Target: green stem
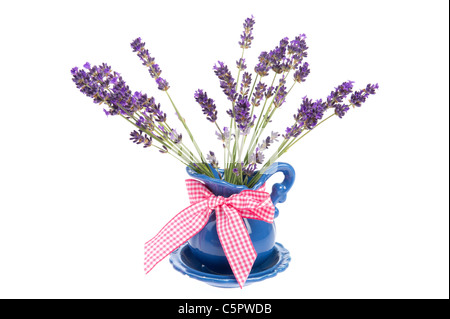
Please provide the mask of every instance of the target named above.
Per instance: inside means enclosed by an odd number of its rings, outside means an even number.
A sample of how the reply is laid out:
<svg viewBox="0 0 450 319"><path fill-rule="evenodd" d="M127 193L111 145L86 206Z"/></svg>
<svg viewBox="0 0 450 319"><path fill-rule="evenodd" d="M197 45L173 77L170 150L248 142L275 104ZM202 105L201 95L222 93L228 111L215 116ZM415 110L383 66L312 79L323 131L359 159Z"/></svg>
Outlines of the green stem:
<svg viewBox="0 0 450 319"><path fill-rule="evenodd" d="M252 154L255 149L260 138L263 132L277 108L275 107L272 111L271 106L272 106L277 95L282 85L278 85L278 89L277 90L273 96L272 100L265 114L258 119L258 124L260 119L263 118L263 121L261 122L261 126L256 126L254 133L254 137L250 143L249 149L247 153L248 154ZM285 76L286 71L284 72L283 73L282 77L287 78L290 72L290 69ZM286 94L286 95L283 100L284 102L284 100L292 88L295 84L295 81L294 83L290 89ZM272 87L275 79L275 78L274 76L274 78L271 85ZM266 99L264 106L265 108L266 103L268 99ZM261 113L262 115L264 111L264 107ZM269 113L270 111L270 115L269 117Z"/></svg>
<svg viewBox="0 0 450 319"><path fill-rule="evenodd" d="M253 177L249 184L249 188L253 187L260 178L264 173L270 166L270 164L277 160L284 154L294 145L300 140L303 138L320 125L335 115L337 115L334 113L329 116L317 124L313 129L309 130L305 133L297 138L287 142L286 138L271 157L263 166L259 172Z"/></svg>
<svg viewBox="0 0 450 319"><path fill-rule="evenodd" d="M167 153L182 163L183 165L188 166L195 170L195 169L192 165L185 162L179 157L176 156L170 152L172 150L168 146ZM135 126L140 129L137 125L121 114L120 115L120 116ZM158 146L153 144L152 146L158 149L158 150L166 152L166 150ZM144 132L149 135L153 137L154 137L154 135L145 130ZM164 145L163 142L162 144ZM167 147L166 144L165 146Z"/></svg>
<svg viewBox="0 0 450 319"><path fill-rule="evenodd" d="M200 162L184 143L181 140L179 144L174 143L170 140L168 140L174 148L178 149L179 151L183 152L184 155L189 157L191 158L187 160L189 161L194 162ZM171 132L173 131L171 127L165 122L160 123L167 131ZM137 114L144 117L148 120L151 120L147 115L139 111L136 111ZM156 129L161 133L160 136L164 136L164 133L159 129L160 128L155 126L155 130Z"/></svg>
<svg viewBox="0 0 450 319"><path fill-rule="evenodd" d="M255 128L253 132L252 137L249 144L249 151L250 149L250 148L253 144L255 140L256 134L261 120L261 116L264 112L268 98L266 97L264 104L257 122L255 126ZM275 73L270 87L273 86L277 73ZM247 163L248 161L248 155L251 154L248 150L246 157L244 161Z"/></svg>
<svg viewBox="0 0 450 319"><path fill-rule="evenodd" d="M188 134L196 149L199 154L200 158L205 162L203 155L194 138L186 123L185 119L182 117L179 111L175 105L168 91L165 91L173 107L176 112L178 118L182 123Z"/></svg>
<svg viewBox="0 0 450 319"><path fill-rule="evenodd" d="M280 156L285 153L294 145L305 136L315 129L320 125L337 114L334 113L332 114L320 122L312 129L292 141L286 146L284 150L281 151Z"/></svg>
<svg viewBox="0 0 450 319"><path fill-rule="evenodd" d="M252 88L248 97L249 97L249 101L250 101L252 94L258 78L259 74L256 74L256 75ZM252 116L253 114L253 107L252 109Z"/></svg>
<svg viewBox="0 0 450 319"><path fill-rule="evenodd" d="M185 119L183 118L174 103L170 95L167 90L165 91L173 107L176 112L178 118L182 123L189 136L197 151L203 164L208 168L208 176L213 177L213 173L212 173L211 169L204 158L203 155L186 123ZM155 75L156 73L152 64L148 63L150 64L149 66L152 70Z"/></svg>
<svg viewBox="0 0 450 319"><path fill-rule="evenodd" d="M235 162L236 156L236 151L239 150L239 137L240 135L236 125L235 118L235 111L234 109L235 103L233 100L232 107L233 115L234 131L236 138L235 137L235 142L233 148L233 163ZM244 55L245 49L246 48L243 48L240 60L239 69L236 81L235 89L236 93L238 88L239 84L241 69L241 63ZM240 174L241 172L241 168L239 164L240 163L238 163Z"/></svg>
<svg viewBox="0 0 450 319"><path fill-rule="evenodd" d="M231 152L229 147L229 143L227 141L223 141L224 143L224 176L226 176L226 159L228 154L228 158L230 158L230 154ZM222 130L220 128L216 121L214 123L219 131L219 132L223 137L224 135L224 134ZM225 150L226 148L227 152Z"/></svg>

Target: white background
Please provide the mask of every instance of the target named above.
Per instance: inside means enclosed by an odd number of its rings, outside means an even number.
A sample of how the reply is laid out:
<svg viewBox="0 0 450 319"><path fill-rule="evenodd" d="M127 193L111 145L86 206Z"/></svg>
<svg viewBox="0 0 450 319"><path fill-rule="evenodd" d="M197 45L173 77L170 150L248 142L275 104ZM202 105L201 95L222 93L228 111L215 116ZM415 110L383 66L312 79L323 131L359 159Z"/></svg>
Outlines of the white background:
<svg viewBox="0 0 450 319"><path fill-rule="evenodd" d="M449 298L449 180L448 1L390 1L120 1L30 1L2 2L0 10L0 91L0 298ZM106 62L122 75L132 89L149 93L162 103L171 123L177 126L173 111L128 44L138 36L143 38L171 86L170 92L204 151L214 150L221 155L221 146L214 136L214 127L205 120L193 97L195 89L204 88L216 101L222 126L228 121L224 112L229 106L212 71L215 62L222 59L235 73L234 64L240 55L238 43L244 18L255 15L254 42L245 57L252 69L260 52L272 49L282 37L307 33L311 74L305 83L295 88L274 120L273 129L281 131L290 123L302 97L325 98L334 87L347 80L356 80L356 89L377 81L381 88L362 108L350 111L344 119L333 118L303 140L282 159L296 167L297 179L285 203L280 205L277 240L290 250L293 261L285 272L272 279L240 289L219 289L191 279L173 270L167 258L145 277L143 269L143 245L173 216L189 204L183 182L186 176L183 166L171 158L135 145L128 140L131 127L121 118L106 118L100 107L78 92L71 80L70 69L89 61L93 64Z"/></svg>

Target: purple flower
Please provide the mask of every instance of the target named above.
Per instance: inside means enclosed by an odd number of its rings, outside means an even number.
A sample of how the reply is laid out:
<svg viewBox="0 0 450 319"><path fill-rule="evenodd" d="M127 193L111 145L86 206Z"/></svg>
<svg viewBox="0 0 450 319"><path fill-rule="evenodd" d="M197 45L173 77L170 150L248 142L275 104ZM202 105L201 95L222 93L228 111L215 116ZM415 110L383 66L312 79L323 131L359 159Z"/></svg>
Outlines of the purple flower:
<svg viewBox="0 0 450 319"><path fill-rule="evenodd" d="M139 92L132 92L119 73L112 71L110 66L104 63L102 65L94 66L89 65L90 69L79 69L75 66L71 71L72 79L78 89L84 94L93 99L94 103L102 104L104 103L108 105L110 109L103 109L107 116L121 115L130 119L134 118L137 126L146 131L152 132L154 127L154 118L158 121L165 121L165 114L161 112L154 102L154 98L148 98L147 95ZM139 111L139 116L135 113Z"/></svg>
<svg viewBox="0 0 450 319"><path fill-rule="evenodd" d="M366 101L366 98L370 95L366 93L365 90L361 90L355 92L351 95L350 102L353 105L359 107Z"/></svg>
<svg viewBox="0 0 450 319"><path fill-rule="evenodd" d="M137 144L144 144L143 147L146 148L151 146L152 144L152 137L148 137L147 135L142 133L142 131L137 132L135 130L131 132L131 136L130 140Z"/></svg>
<svg viewBox="0 0 450 319"><path fill-rule="evenodd" d="M272 86L271 86L266 90L265 95L266 99L271 98L269 97L273 96L274 92L274 89L276 89Z"/></svg>
<svg viewBox="0 0 450 319"><path fill-rule="evenodd" d="M271 68L275 73L280 74L283 72L284 72L283 64L282 61L274 61L272 64Z"/></svg>
<svg viewBox="0 0 450 319"><path fill-rule="evenodd" d="M236 83L230 72L228 68L223 62L219 61L218 62L219 66L215 65L214 64L213 70L214 68L214 72L219 79L220 81L220 86L225 94L228 98L229 100L233 102L235 101L237 96L235 88L236 87Z"/></svg>
<svg viewBox="0 0 450 319"><path fill-rule="evenodd" d="M371 84L369 84L367 85L365 90L366 92L367 93L372 95L376 93L376 90L380 88L379 87L378 83L373 85Z"/></svg>
<svg viewBox="0 0 450 319"><path fill-rule="evenodd" d="M278 139L277 138L281 135L277 132L273 132L272 130L270 138L270 142L273 143L274 141L278 141Z"/></svg>
<svg viewBox="0 0 450 319"><path fill-rule="evenodd" d="M166 114L167 113L162 112L160 103L156 104L154 97L150 97L152 98L148 99L148 102L145 107L146 107L146 111L150 113L154 117L156 122L165 122L167 117Z"/></svg>
<svg viewBox="0 0 450 319"><path fill-rule="evenodd" d="M140 37L136 39L130 44L133 51L133 52L137 52L138 57L140 58L143 63L144 66L150 67L155 64L154 60L156 60L150 56L149 52L145 47L145 43L143 42L142 41Z"/></svg>
<svg viewBox="0 0 450 319"><path fill-rule="evenodd" d="M375 94L377 89L379 88L378 84L372 85L373 84L368 84L365 89L360 90L355 92L351 95L350 102L353 106L360 107L366 100L369 96Z"/></svg>
<svg viewBox="0 0 450 319"><path fill-rule="evenodd" d="M335 114L338 115L339 118L342 118L350 108L349 107L348 105L344 104L337 104L335 107Z"/></svg>
<svg viewBox="0 0 450 319"><path fill-rule="evenodd" d="M286 129L286 134L282 135L287 139L291 137L298 137L304 128L310 130L316 126L318 122L323 116L326 110L334 107L334 113L341 119L350 109L348 104L343 103L344 99L351 93L353 92L353 80L344 82L333 90L324 102L320 99L314 102L305 96L298 112L294 117L296 124ZM368 84L365 89L354 92L351 96L349 102L352 106L360 107L365 102L369 95L375 94L377 89L379 88L378 84Z"/></svg>
<svg viewBox="0 0 450 319"><path fill-rule="evenodd" d="M217 119L217 114L216 105L214 104L214 100L210 98L208 98L207 93L200 89L199 89L195 92L194 97L196 101L202 108L203 114L207 115L207 120L214 123Z"/></svg>
<svg viewBox="0 0 450 319"><path fill-rule="evenodd" d="M257 147L254 153L249 156L249 164L254 164L254 165L258 164L262 164L264 160L264 157L263 150L262 150Z"/></svg>
<svg viewBox="0 0 450 319"><path fill-rule="evenodd" d="M251 125L252 118L250 114L250 103L245 99L240 99L235 105L234 110L234 114L236 123L238 127L244 135L246 135Z"/></svg>
<svg viewBox="0 0 450 319"><path fill-rule="evenodd" d="M298 54L302 52L307 50L306 41L305 43L306 35L304 34L300 34L299 36L295 37L295 39L291 41L290 42L287 49L288 49L288 54Z"/></svg>
<svg viewBox="0 0 450 319"><path fill-rule="evenodd" d="M76 66L71 71L72 79L76 86L81 92L94 100L94 103L103 103L114 104L112 106L115 110L109 112L112 115L118 114L118 106L113 103L116 102L118 92L116 87L120 87L122 96L126 96L127 100L131 96L131 92L128 88L123 80L116 72L112 73L111 68L105 64L91 67L89 63L85 63L87 71L83 69L79 70ZM114 85L112 89L110 87L111 79L118 76L121 80L121 82ZM123 106L127 108L128 104Z"/></svg>
<svg viewBox="0 0 450 319"><path fill-rule="evenodd" d="M250 48L251 44L251 42L253 39L252 32L255 21L253 15L251 18L247 18L244 23L243 25L244 27L244 31L242 35L241 36L241 40L239 43L240 47L246 49Z"/></svg>
<svg viewBox="0 0 450 319"><path fill-rule="evenodd" d="M217 134L218 139L224 142L228 139L230 139L230 132L228 127L224 127L223 129L223 133L220 133L216 131L216 136Z"/></svg>
<svg viewBox="0 0 450 319"><path fill-rule="evenodd" d="M290 38L286 37L280 40L280 47L284 48L288 48L287 47L289 44L289 39Z"/></svg>
<svg viewBox="0 0 450 319"><path fill-rule="evenodd" d="M335 88L335 90L330 93L327 98L327 107L330 108L334 108L338 107L342 109L338 112L342 116L347 112L343 110L341 104L346 97L353 91L353 85L354 81L346 81L348 82L343 82L342 84Z"/></svg>
<svg viewBox="0 0 450 319"><path fill-rule="evenodd" d="M212 167L216 169L219 168L219 164L214 153L215 152L210 151L209 154L207 154L206 160L210 163Z"/></svg>
<svg viewBox="0 0 450 319"><path fill-rule="evenodd" d="M275 132L272 131L270 136L268 136L264 139L263 139L262 143L258 145L258 148L262 151L263 151L269 148L269 147L273 142L278 141L277 139L280 135L279 133Z"/></svg>
<svg viewBox="0 0 450 319"><path fill-rule="evenodd" d="M280 40L280 46L275 47L275 49L270 51L268 54L267 58L273 69L275 64L275 66L279 66L283 61L286 56L286 49L288 41L287 37Z"/></svg>
<svg viewBox="0 0 450 319"><path fill-rule="evenodd" d="M145 48L145 43L142 42L140 37L136 39L131 43L131 46L133 50L133 52L140 52L144 50Z"/></svg>
<svg viewBox="0 0 450 319"><path fill-rule="evenodd" d="M163 144L162 149L159 150L160 153L165 154L169 152L168 148L164 145Z"/></svg>
<svg viewBox="0 0 450 319"><path fill-rule="evenodd" d="M287 94L286 88L283 84L278 90L278 91L274 99L274 103L273 101L275 107L278 108L285 102L285 98Z"/></svg>
<svg viewBox="0 0 450 319"><path fill-rule="evenodd" d="M149 55L149 51L145 48L145 44L140 37L136 39L131 43L131 47L133 50L133 52L137 52L137 54L141 61L144 66L148 67L149 72L151 77L155 79L158 85L158 89L165 91L169 90L169 86L167 81L163 79L160 80L159 78L162 72L158 64L155 63L155 59Z"/></svg>
<svg viewBox="0 0 450 319"><path fill-rule="evenodd" d="M369 96L370 95L376 94L376 90L380 87L379 86L378 84L371 85L373 84L368 84L365 89L360 90L353 93L350 99L350 103L354 106L359 107L364 103Z"/></svg>
<svg viewBox="0 0 450 319"><path fill-rule="evenodd" d="M276 141L278 141L277 139L280 135L279 133L275 132L272 131L270 136L269 136L262 140L261 144L258 144L257 148L255 149L255 153L251 154L249 157L248 162L251 164L262 164L264 160L264 156L263 152L268 149L271 144Z"/></svg>
<svg viewBox="0 0 450 319"><path fill-rule="evenodd" d="M304 62L303 65L299 65L297 70L294 74L294 80L300 83L305 81L310 72L309 65L307 62Z"/></svg>
<svg viewBox="0 0 450 319"><path fill-rule="evenodd" d="M164 79L160 77L156 79L156 83L158 84L158 89L163 91L167 91L170 87L167 81Z"/></svg>
<svg viewBox="0 0 450 319"><path fill-rule="evenodd" d="M179 144L182 140L182 134L178 134L176 130L174 129L172 129L168 136L169 136L170 140L175 144Z"/></svg>
<svg viewBox="0 0 450 319"><path fill-rule="evenodd" d="M288 54L292 55L292 68L294 69L302 62L303 58L307 57L307 50L308 48L306 44L306 35L304 34L300 34L299 36L295 37L295 39L291 41L289 46L288 47Z"/></svg>
<svg viewBox="0 0 450 319"><path fill-rule="evenodd" d="M245 58L241 58L237 61L236 62L237 68L242 71L246 69L247 67L247 65L245 63Z"/></svg>
<svg viewBox="0 0 450 319"><path fill-rule="evenodd" d="M217 132L215 133L219 140L220 140L223 142L223 146L224 148L228 147L231 140L231 136L230 131L228 127L224 127L223 130L223 132Z"/></svg>
<svg viewBox="0 0 450 319"><path fill-rule="evenodd" d="M143 116L138 116L140 117L137 119L135 124L137 124L135 125L141 128L145 128L145 123L146 121L144 117Z"/></svg>
<svg viewBox="0 0 450 319"><path fill-rule="evenodd" d="M266 51L262 51L258 57L259 62L261 63L270 64L270 56L268 52Z"/></svg>
<svg viewBox="0 0 450 319"><path fill-rule="evenodd" d="M149 69L149 74L150 74L152 78L156 79L157 84L158 83L157 81L160 76L162 72L158 64L153 64Z"/></svg>
<svg viewBox="0 0 450 319"><path fill-rule="evenodd" d="M269 52L263 51L259 57L259 64L255 68L255 72L263 76L267 75L268 69L272 69L275 73L280 74L292 69L296 69L305 56L307 58L307 50L308 48L305 41L306 36L303 34L298 36L293 40L291 41L286 37L280 40L279 45ZM296 75L300 76L301 74ZM306 72L305 68L304 72Z"/></svg>
<svg viewBox="0 0 450 319"><path fill-rule="evenodd" d="M78 67L75 67L71 69L71 74L73 75L77 74L78 70Z"/></svg>
<svg viewBox="0 0 450 319"><path fill-rule="evenodd" d="M282 136L286 139L290 139L291 137L295 138L299 136L302 132L303 125L301 125L297 123L290 127L287 127L284 135Z"/></svg>
<svg viewBox="0 0 450 319"><path fill-rule="evenodd" d="M267 76L270 69L269 65L268 64L264 62L261 62L257 64L254 69L255 73L262 77Z"/></svg>
<svg viewBox="0 0 450 319"><path fill-rule="evenodd" d="M293 63L292 59L288 58L285 58L282 63L281 65L283 72L287 72L291 70L292 67L293 69Z"/></svg>
<svg viewBox="0 0 450 319"><path fill-rule="evenodd" d="M90 70L91 68L91 66L89 62L87 62L82 66L85 68Z"/></svg>
<svg viewBox="0 0 450 319"><path fill-rule="evenodd" d="M327 104L320 99L314 102L306 97L304 97L298 112L294 117L296 121L301 127L303 126L310 130L314 128L317 124L318 120L322 119L323 115L327 108Z"/></svg>
<svg viewBox="0 0 450 319"><path fill-rule="evenodd" d="M256 86L254 94L253 92L253 97L251 101L252 105L257 106L259 106L262 99L264 95L267 85L261 82L259 82Z"/></svg>
<svg viewBox="0 0 450 319"><path fill-rule="evenodd" d="M256 170L257 165L255 164L249 164L248 166L242 169L242 172L244 176L252 177L252 174L253 176L255 170Z"/></svg>
<svg viewBox="0 0 450 319"><path fill-rule="evenodd" d="M251 84L252 80L251 78L251 74L245 71L242 77L242 81L240 91L240 93L242 97L246 97L247 96L249 92L249 88Z"/></svg>
<svg viewBox="0 0 450 319"><path fill-rule="evenodd" d="M106 65L102 68L98 67L91 68L89 62L84 65L89 65L88 71L82 69L80 70L76 67L72 68L71 72L72 76L72 80L75 84L78 89L84 94L94 99L94 103L100 103L105 101L109 94L108 90L109 86L110 78L109 70Z"/></svg>

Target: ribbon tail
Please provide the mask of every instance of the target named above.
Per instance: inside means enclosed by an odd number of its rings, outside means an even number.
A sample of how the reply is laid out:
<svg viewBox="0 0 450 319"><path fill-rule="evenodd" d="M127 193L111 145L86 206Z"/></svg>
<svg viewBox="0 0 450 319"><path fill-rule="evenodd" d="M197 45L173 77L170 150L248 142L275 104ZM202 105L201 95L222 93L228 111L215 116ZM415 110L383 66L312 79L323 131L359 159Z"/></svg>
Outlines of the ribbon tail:
<svg viewBox="0 0 450 319"><path fill-rule="evenodd" d="M239 214L235 209L224 204L220 209L216 209L216 214L217 218L216 222L218 235L227 259L235 277L241 289L242 289L249 275L257 255L241 216Z"/></svg>
<svg viewBox="0 0 450 319"><path fill-rule="evenodd" d="M144 250L144 268L146 274L151 271L155 265L196 234L206 225L212 210L208 206L207 201L202 201L188 207L179 213L164 226L155 237L145 243Z"/></svg>

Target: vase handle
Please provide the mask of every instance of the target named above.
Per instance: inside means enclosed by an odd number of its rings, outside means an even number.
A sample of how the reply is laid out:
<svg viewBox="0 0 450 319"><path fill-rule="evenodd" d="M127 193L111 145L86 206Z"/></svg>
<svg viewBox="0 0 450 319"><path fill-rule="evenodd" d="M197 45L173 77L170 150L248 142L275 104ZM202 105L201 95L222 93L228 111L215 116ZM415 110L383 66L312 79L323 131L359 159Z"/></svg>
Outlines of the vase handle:
<svg viewBox="0 0 450 319"><path fill-rule="evenodd" d="M284 175L284 180L280 183L275 183L272 187L271 199L275 207L279 203L285 202L287 194L293 185L295 178L295 171L293 167L287 163L281 162L276 162L267 170L271 172L267 172L270 176L281 171ZM276 207L274 217L276 218L279 212Z"/></svg>

